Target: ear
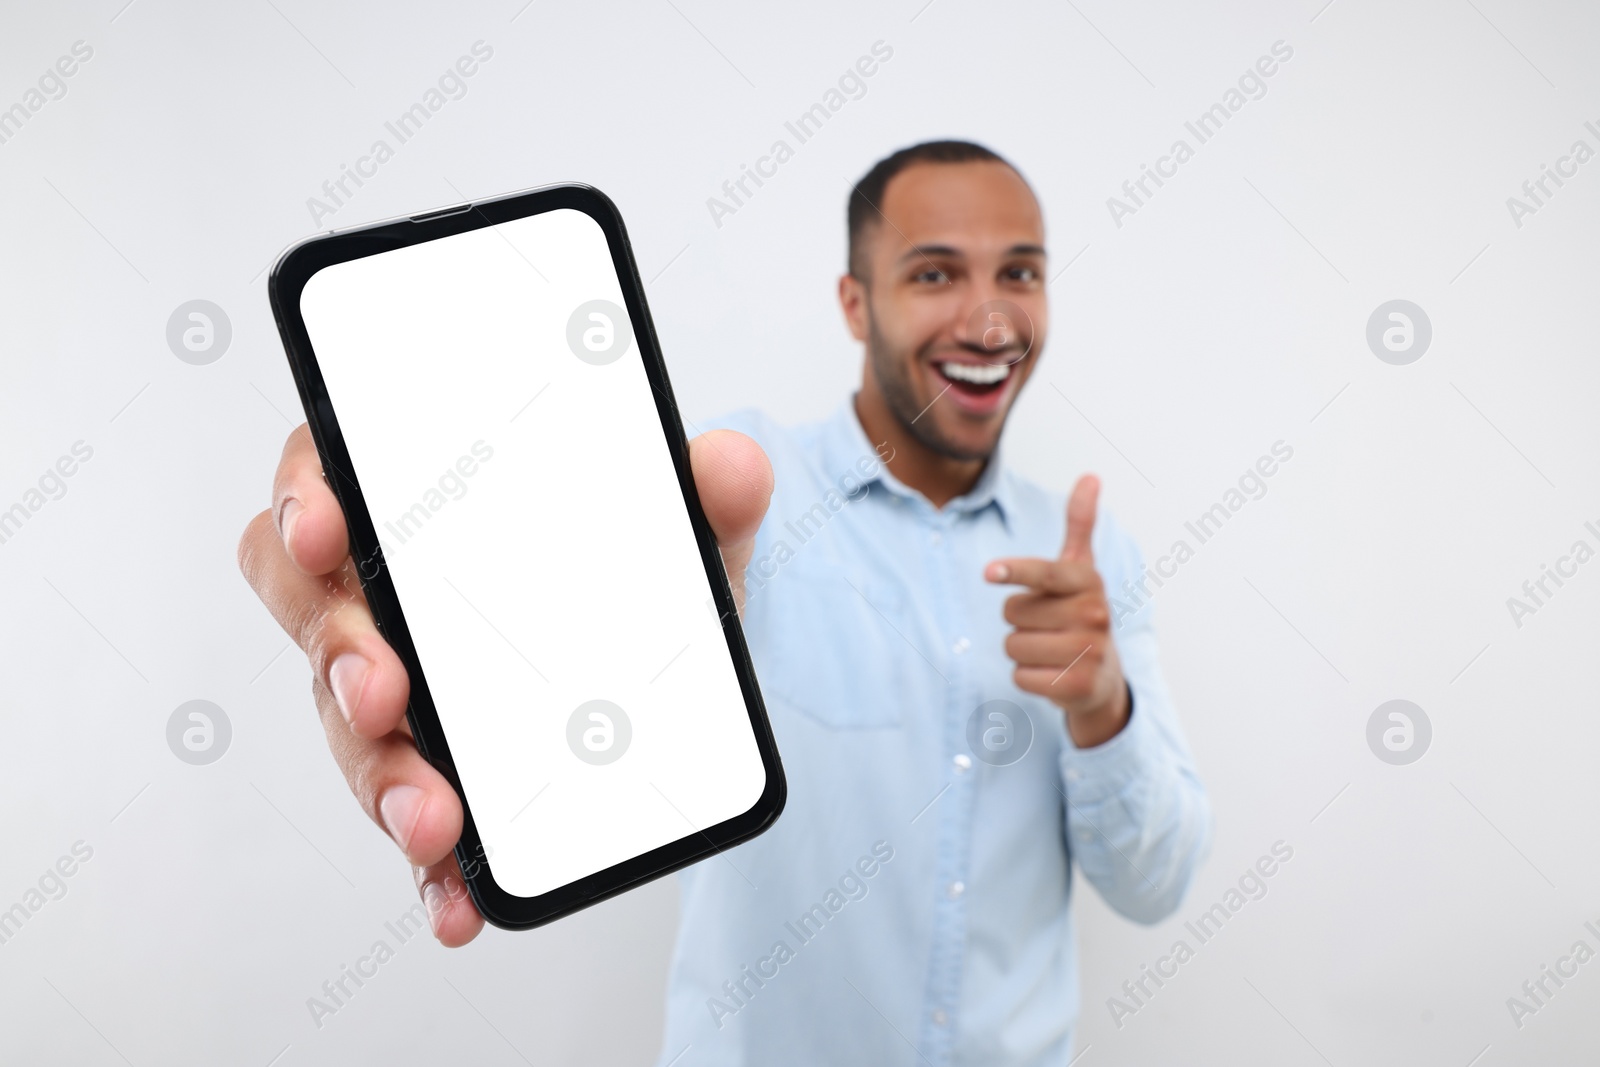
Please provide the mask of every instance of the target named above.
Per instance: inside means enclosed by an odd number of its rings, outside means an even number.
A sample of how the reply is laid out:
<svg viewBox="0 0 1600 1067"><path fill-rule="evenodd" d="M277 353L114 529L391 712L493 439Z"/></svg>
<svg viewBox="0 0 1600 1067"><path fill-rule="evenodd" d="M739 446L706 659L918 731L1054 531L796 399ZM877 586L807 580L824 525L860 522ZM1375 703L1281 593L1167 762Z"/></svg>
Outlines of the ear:
<svg viewBox="0 0 1600 1067"><path fill-rule="evenodd" d="M866 296L866 289L862 282L853 275L846 273L839 278L838 293L841 307L853 338L859 342L865 342L868 338L868 330Z"/></svg>

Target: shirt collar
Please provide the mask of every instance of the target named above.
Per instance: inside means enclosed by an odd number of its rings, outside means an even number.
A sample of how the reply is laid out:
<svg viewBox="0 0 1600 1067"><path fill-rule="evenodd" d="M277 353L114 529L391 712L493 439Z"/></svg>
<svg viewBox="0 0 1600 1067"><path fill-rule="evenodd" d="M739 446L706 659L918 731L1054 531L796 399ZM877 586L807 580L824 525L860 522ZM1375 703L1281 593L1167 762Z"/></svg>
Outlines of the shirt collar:
<svg viewBox="0 0 1600 1067"><path fill-rule="evenodd" d="M907 486L893 475L881 458L874 442L870 441L858 418L852 392L822 424L821 453L828 476L836 478L852 470L866 486L878 481L889 493L931 506L923 494ZM1014 511L1014 492L1011 475L1003 466L1000 447L998 444L971 490L949 502L945 510L960 513L976 513L993 503L1007 526Z"/></svg>

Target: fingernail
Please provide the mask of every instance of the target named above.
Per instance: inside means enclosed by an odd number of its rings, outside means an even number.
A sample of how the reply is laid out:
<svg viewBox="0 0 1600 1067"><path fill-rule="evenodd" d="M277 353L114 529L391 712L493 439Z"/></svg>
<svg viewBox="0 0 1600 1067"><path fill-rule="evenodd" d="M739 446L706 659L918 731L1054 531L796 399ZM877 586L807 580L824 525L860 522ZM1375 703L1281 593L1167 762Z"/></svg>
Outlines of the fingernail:
<svg viewBox="0 0 1600 1067"><path fill-rule="evenodd" d="M371 666L370 662L359 653L345 652L335 658L329 669L329 682L340 711L348 724L352 724Z"/></svg>
<svg viewBox="0 0 1600 1067"><path fill-rule="evenodd" d="M381 818L390 835L405 853L409 853L409 847L426 801L426 795L420 787L407 784L398 784L388 788L380 799L379 805Z"/></svg>
<svg viewBox="0 0 1600 1067"><path fill-rule="evenodd" d="M286 497L280 507L278 522L280 534L286 546L292 548L292 539L295 526L304 511L303 505L294 497Z"/></svg>
<svg viewBox="0 0 1600 1067"><path fill-rule="evenodd" d="M1009 568L1002 564L994 564L989 569L988 575L991 580L998 581L1005 581L1009 576Z"/></svg>
<svg viewBox="0 0 1600 1067"><path fill-rule="evenodd" d="M430 882L423 889L423 902L429 917L430 925L435 937L439 936L443 913L447 905L446 894L437 882Z"/></svg>

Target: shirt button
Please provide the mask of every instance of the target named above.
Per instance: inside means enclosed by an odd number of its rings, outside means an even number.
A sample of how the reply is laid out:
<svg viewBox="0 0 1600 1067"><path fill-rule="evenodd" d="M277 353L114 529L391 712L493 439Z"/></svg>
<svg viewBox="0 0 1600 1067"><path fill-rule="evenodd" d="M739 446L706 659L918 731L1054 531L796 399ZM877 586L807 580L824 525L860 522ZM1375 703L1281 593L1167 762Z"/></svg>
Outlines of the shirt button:
<svg viewBox="0 0 1600 1067"><path fill-rule="evenodd" d="M948 888L948 894L951 899L957 899L961 897L964 892L965 887L963 882L959 881L955 881L950 884Z"/></svg>
<svg viewBox="0 0 1600 1067"><path fill-rule="evenodd" d="M1075 768L1069 768L1066 771L1064 776L1068 782L1078 782L1081 776L1080 772Z"/></svg>
<svg viewBox="0 0 1600 1067"><path fill-rule="evenodd" d="M955 756L953 761L955 768L958 773L963 773L970 769L972 762L970 757L963 753Z"/></svg>
<svg viewBox="0 0 1600 1067"><path fill-rule="evenodd" d="M932 1013L931 1018L935 1025L940 1026L944 1026L948 1021L948 1014L942 1009L935 1009Z"/></svg>
<svg viewBox="0 0 1600 1067"><path fill-rule="evenodd" d="M952 644L952 652L957 655L961 655L971 648L971 642L966 636L961 636Z"/></svg>
<svg viewBox="0 0 1600 1067"><path fill-rule="evenodd" d="M935 530L930 534L930 542L933 546L937 547L942 544L943 536L939 531Z"/></svg>

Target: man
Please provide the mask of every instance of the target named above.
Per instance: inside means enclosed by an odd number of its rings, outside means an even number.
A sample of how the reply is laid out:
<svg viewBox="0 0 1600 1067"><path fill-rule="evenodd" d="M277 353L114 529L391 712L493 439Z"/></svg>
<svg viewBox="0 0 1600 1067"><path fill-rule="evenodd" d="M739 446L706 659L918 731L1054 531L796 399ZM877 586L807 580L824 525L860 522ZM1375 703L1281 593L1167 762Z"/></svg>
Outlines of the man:
<svg viewBox="0 0 1600 1067"><path fill-rule="evenodd" d="M1084 475L1066 502L1006 471L997 452L1005 419L1042 355L1049 321L1041 208L1022 175L990 150L959 141L905 148L877 164L853 190L849 208L849 266L838 288L848 326L867 352L861 389L823 423L789 431L748 413L690 443L694 475L734 586L790 784L787 811L764 836L683 873L680 935L671 970L663 1064L1067 1064L1079 997L1070 898L1072 864L1116 911L1152 923L1175 909L1209 843L1209 809L1160 675L1148 608L1113 615L1104 589L1144 577L1136 546L1097 510L1098 480ZM334 753L362 804L408 854L440 941L458 946L482 928L449 852L462 826L458 799L412 747L403 722L408 680L350 586L344 525L303 427L291 436L274 488L274 509L256 516L240 545L241 564L252 584L312 659L317 700ZM350 609L319 612L330 596Z"/></svg>

